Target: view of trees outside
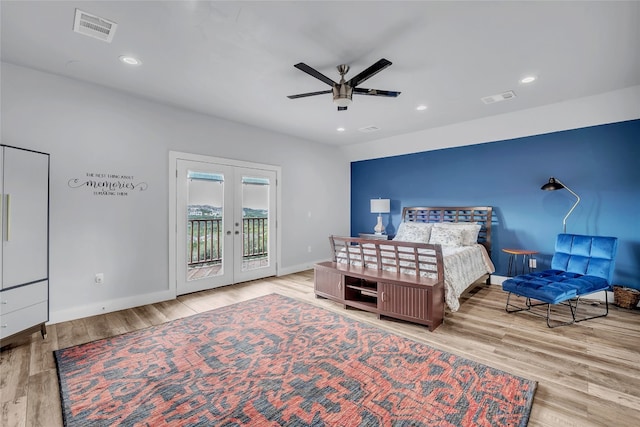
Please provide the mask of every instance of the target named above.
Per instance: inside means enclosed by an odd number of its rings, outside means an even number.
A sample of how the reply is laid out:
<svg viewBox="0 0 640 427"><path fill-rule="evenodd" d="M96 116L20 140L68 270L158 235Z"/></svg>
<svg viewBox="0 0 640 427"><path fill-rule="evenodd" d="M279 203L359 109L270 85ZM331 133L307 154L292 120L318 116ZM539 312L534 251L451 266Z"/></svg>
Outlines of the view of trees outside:
<svg viewBox="0 0 640 427"><path fill-rule="evenodd" d="M222 205L225 188L222 175L204 174L198 174L199 178L189 180L189 188L187 220L187 234L190 264L217 263L221 261L223 238L223 209ZM246 183L242 184L243 251L243 258L252 258L268 256L268 183L258 182Z"/></svg>

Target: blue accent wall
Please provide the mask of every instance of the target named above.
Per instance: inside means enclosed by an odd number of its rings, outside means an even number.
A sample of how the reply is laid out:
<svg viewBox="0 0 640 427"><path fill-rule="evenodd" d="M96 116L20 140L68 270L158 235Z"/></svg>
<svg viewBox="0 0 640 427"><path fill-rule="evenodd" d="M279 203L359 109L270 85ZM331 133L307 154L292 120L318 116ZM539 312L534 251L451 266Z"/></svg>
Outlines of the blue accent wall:
<svg viewBox="0 0 640 427"><path fill-rule="evenodd" d="M402 207L410 206L493 206L492 258L498 275L506 276L508 258L501 248L520 248L537 250L537 270L549 269L556 236L562 232L562 220L576 200L567 190L543 191L539 188L553 176L560 180L580 196L581 201L567 221L567 233L619 237L619 246L613 283L640 289L640 119L623 122L462 147L438 150L356 162L351 163L351 233L373 232L377 215L369 212L369 199L381 197L391 199L391 213L382 217L388 234L394 234L401 220Z"/></svg>

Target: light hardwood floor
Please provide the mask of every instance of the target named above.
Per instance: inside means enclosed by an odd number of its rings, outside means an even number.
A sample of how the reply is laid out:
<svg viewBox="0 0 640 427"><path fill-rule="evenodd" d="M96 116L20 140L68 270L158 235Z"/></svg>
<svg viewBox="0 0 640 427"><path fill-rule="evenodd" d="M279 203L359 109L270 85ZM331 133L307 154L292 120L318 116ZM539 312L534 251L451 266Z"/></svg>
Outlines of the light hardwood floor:
<svg viewBox="0 0 640 427"><path fill-rule="evenodd" d="M289 296L355 318L438 348L538 382L529 426L609 426L640 426L640 310L631 311L611 306L609 316L555 329L548 329L543 319L525 313L507 314L504 310L506 295L499 286L480 286L464 298L460 310L455 313L446 312L445 323L432 333L422 326L386 319L380 320L375 315L355 310L345 310L340 305L324 299L316 299L313 293L313 271L259 280L179 297L174 300L49 326L46 341L35 333L20 345L3 350L0 354L0 426L62 426L58 384L52 351L58 349L146 327L274 292Z"/></svg>

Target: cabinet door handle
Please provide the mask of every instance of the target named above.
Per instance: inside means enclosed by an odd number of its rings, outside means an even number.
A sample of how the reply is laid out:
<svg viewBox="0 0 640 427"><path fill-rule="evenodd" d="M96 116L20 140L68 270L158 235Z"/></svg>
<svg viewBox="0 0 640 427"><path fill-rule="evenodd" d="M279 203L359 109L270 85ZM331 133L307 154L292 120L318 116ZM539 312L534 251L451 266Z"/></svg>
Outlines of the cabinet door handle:
<svg viewBox="0 0 640 427"><path fill-rule="evenodd" d="M381 293L381 301L384 302L385 302L385 293L383 290Z"/></svg>
<svg viewBox="0 0 640 427"><path fill-rule="evenodd" d="M342 289L341 282L340 280L337 284L338 290L341 290Z"/></svg>
<svg viewBox="0 0 640 427"><path fill-rule="evenodd" d="M10 202L10 194L6 194L6 228L6 241L8 242L10 239L11 222L11 218L10 213L11 215Z"/></svg>

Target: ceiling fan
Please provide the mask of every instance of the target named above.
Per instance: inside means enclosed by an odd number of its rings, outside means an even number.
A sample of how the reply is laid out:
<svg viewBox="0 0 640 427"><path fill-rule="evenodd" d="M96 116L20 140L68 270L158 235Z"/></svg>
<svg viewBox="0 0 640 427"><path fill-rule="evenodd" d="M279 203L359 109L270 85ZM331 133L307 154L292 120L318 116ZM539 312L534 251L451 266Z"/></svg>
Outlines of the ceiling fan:
<svg viewBox="0 0 640 427"><path fill-rule="evenodd" d="M309 66L301 62L293 66L331 86L331 90L306 93L288 96L288 98L293 99L323 94L332 93L334 102L337 106L337 111L344 111L352 103L352 94L375 96L396 97L402 92L373 89L358 88L357 86L392 64L391 62L383 58L346 82L344 76L349 72L350 66L342 64L336 67L341 77L340 82L338 83Z"/></svg>

